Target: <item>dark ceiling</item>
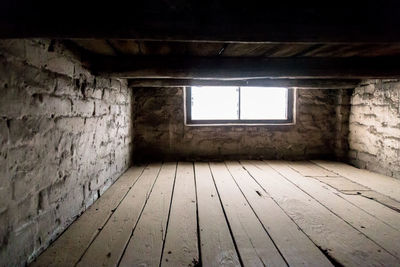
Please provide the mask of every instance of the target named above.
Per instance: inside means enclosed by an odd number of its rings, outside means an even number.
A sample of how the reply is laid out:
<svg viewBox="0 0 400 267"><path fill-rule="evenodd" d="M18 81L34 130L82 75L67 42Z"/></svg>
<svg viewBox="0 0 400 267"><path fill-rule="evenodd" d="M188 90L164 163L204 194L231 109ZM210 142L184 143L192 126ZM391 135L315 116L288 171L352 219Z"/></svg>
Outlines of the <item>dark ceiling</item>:
<svg viewBox="0 0 400 267"><path fill-rule="evenodd" d="M132 83L137 85L144 84L190 84L195 82L214 84L238 82L245 83L267 84L278 80L290 85L298 86L327 87L335 83L344 87L351 82L369 78L400 78L400 1L386 1L379 3L367 0L362 2L354 1L251 1L206 0L200 1L174 0L156 0L103 3L99 1L94 4L86 1L57 2L20 0L16 1L7 0L2 3L2 15L0 19L0 38L48 38L65 43L67 47L79 52L83 61L94 73L132 79Z"/></svg>

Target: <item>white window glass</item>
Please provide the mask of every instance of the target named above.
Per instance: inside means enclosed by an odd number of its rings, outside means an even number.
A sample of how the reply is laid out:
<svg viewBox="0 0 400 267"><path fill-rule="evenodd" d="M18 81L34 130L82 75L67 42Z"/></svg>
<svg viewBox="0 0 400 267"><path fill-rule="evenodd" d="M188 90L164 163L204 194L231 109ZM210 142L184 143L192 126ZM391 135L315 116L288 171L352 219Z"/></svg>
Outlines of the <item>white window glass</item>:
<svg viewBox="0 0 400 267"><path fill-rule="evenodd" d="M287 119L288 92L287 88L259 87L241 87L240 94L240 120L283 120Z"/></svg>
<svg viewBox="0 0 400 267"><path fill-rule="evenodd" d="M212 87L204 86L202 87L191 87L191 112L192 120L237 120L239 112L238 110L239 106L239 98L238 87Z"/></svg>

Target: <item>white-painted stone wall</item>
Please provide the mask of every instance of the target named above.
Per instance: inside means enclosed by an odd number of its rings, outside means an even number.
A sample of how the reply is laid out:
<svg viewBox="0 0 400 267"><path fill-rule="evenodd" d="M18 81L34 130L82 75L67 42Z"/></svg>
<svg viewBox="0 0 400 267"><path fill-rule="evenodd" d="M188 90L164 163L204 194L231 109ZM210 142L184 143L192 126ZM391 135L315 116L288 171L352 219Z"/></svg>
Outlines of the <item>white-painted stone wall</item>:
<svg viewBox="0 0 400 267"><path fill-rule="evenodd" d="M349 139L350 149L349 154L350 162L358 167L367 169L397 178L400 178L400 82L395 80L370 80L363 82L363 84L355 89L351 101L350 128Z"/></svg>
<svg viewBox="0 0 400 267"><path fill-rule="evenodd" d="M79 64L79 59L60 44L45 40L1 40L0 45L0 266L20 266L32 260L78 216L100 196L130 165L132 149L132 131L131 127L132 95L125 80L113 80L93 76Z"/></svg>

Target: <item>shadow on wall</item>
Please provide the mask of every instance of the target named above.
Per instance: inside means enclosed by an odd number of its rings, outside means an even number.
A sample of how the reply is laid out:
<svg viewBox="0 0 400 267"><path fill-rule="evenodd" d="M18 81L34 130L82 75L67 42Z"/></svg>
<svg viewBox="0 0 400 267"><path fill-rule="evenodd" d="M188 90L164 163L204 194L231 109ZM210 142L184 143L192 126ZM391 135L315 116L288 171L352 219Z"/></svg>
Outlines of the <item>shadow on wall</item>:
<svg viewBox="0 0 400 267"><path fill-rule="evenodd" d="M342 97L352 90L297 90L297 117L296 124L291 126L184 126L184 109L183 88L134 88L134 131L135 135L134 161L163 160L210 160L233 159L334 159L347 153L347 132L344 126L348 123L349 97Z"/></svg>

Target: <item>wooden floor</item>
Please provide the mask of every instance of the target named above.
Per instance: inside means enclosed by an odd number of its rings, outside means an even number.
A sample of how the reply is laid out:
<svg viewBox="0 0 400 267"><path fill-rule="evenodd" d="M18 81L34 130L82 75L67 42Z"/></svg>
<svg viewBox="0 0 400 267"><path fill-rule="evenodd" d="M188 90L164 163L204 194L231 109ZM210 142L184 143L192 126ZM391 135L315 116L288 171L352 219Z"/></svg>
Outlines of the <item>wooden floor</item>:
<svg viewBox="0 0 400 267"><path fill-rule="evenodd" d="M153 163L146 166L132 167L118 180L31 265L36 266L251 266L330 266L334 265L355 266L400 266L400 181L381 175L358 169L342 163L322 161L307 162L267 161L231 161L227 162L191 162Z"/></svg>

